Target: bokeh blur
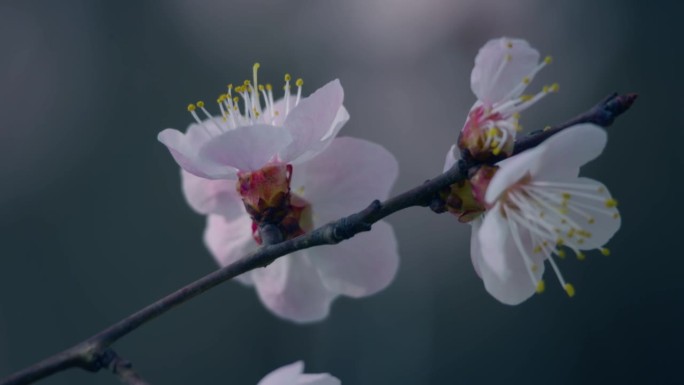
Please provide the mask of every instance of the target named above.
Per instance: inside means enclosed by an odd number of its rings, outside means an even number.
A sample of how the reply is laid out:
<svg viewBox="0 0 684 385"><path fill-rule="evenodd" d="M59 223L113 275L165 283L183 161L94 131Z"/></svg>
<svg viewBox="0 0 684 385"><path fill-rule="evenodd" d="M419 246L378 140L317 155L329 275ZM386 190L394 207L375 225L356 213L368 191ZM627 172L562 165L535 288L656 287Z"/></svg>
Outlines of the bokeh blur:
<svg viewBox="0 0 684 385"><path fill-rule="evenodd" d="M304 78L307 94L334 78L341 78L351 119L341 134L380 142L398 157L402 171L395 194L440 173L446 150L454 141L474 98L468 84L476 50L489 39L502 36L521 37L555 60L532 84L532 90L557 80L562 89L523 114L522 124L530 130L565 121L614 91L640 93L637 105L610 128L608 147L603 156L583 169L584 175L603 181L619 200L624 225L610 243L611 257L592 253L586 261L564 260L561 269L578 291L570 300L549 275L546 292L516 307L504 306L487 294L469 259L469 228L450 216L413 208L389 218L398 233L402 262L396 281L385 291L364 300L339 299L326 322L301 327L276 318L260 304L253 290L231 281L150 323L114 345L152 384L255 384L262 376L280 365L303 359L309 372L331 372L348 384L533 384L680 383L684 340L684 260L681 246L683 135L681 4L673 1L413 0L280 1L267 0L203 1L4 1L0 2L0 364L0 378L78 342L132 312L216 268L201 239L205 220L188 207L179 188L179 169L155 135L166 127L183 129L192 121L184 106L199 99L212 100L230 83L246 79L255 60L262 63L260 78L279 84L285 71ZM40 382L47 385L117 384L114 375L70 370Z"/></svg>

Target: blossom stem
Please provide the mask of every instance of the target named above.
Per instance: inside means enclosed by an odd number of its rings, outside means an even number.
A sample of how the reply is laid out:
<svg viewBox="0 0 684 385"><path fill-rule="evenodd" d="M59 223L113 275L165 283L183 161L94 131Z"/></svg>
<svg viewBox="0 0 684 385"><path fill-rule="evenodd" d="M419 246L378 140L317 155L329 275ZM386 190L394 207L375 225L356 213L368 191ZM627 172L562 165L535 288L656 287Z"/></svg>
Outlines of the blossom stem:
<svg viewBox="0 0 684 385"><path fill-rule="evenodd" d="M462 159L450 169L418 186L383 202L375 201L363 210L327 224L301 236L278 243L265 242L264 246L238 260L195 281L136 312L89 338L64 351L35 364L0 381L0 385L22 385L29 384L70 368L80 368L94 372L107 367L126 384L141 385L148 384L132 370L130 362L117 355L110 347L115 342L155 318L224 282L251 270L268 265L278 258L296 251L322 245L336 244L371 229L372 224L394 213L410 207L422 207L433 206L439 191L468 177L468 169L482 165L473 159ZM618 95L614 93L587 112L564 124L529 136L517 142L514 154L535 146L552 135L574 124L589 122L605 127L629 108L636 98L635 94Z"/></svg>

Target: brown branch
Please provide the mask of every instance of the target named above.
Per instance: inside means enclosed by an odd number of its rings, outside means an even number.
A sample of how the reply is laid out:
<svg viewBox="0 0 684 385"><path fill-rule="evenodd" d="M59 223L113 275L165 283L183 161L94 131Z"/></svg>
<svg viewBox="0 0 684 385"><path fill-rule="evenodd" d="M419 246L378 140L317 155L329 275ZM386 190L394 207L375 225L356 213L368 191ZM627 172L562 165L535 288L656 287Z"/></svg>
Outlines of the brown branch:
<svg viewBox="0 0 684 385"><path fill-rule="evenodd" d="M398 211L415 206L430 206L439 190L466 178L470 168L479 164L471 159L462 159L449 170L418 186L384 202L374 201L365 209L349 216L327 224L306 234L290 240L265 246L233 263L213 272L151 304L82 342L66 350L29 367L4 379L0 385L22 385L32 383L66 369L77 367L91 371L97 371L108 366L124 383L140 385L146 384L131 368L130 363L119 357L108 347L121 338L162 314L216 286L241 274L257 268L266 266L278 258L296 251L322 245L332 245L348 239L361 232L369 231L374 223ZM516 153L535 146L555 133L574 124L590 122L606 127L612 124L613 120L628 109L637 95L631 94L619 96L615 94L605 99L590 110L569 122L548 130L531 135L517 142L515 148Z"/></svg>

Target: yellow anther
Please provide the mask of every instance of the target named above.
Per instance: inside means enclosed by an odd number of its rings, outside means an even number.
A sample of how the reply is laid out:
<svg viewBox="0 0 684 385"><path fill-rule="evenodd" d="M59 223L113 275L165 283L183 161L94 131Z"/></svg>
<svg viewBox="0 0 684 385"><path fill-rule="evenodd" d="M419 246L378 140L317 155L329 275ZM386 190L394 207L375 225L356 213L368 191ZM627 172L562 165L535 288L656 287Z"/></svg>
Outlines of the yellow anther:
<svg viewBox="0 0 684 385"><path fill-rule="evenodd" d="M533 250L534 253L540 253L542 251L541 246L537 245L539 246L536 246Z"/></svg>
<svg viewBox="0 0 684 385"><path fill-rule="evenodd" d="M537 272L538 270L538 266L536 264L532 264L530 267L530 270L533 272Z"/></svg>
<svg viewBox="0 0 684 385"><path fill-rule="evenodd" d="M498 156L500 154L501 150L499 147L492 149L492 154L496 156Z"/></svg>
<svg viewBox="0 0 684 385"><path fill-rule="evenodd" d="M524 85L525 84L526 85L530 83L530 78L528 77L524 77L522 81Z"/></svg>
<svg viewBox="0 0 684 385"><path fill-rule="evenodd" d="M517 120L518 119L520 119L520 115L521 116L519 112L514 112L516 113L513 113L512 117Z"/></svg>
<svg viewBox="0 0 684 385"><path fill-rule="evenodd" d="M545 93L549 93L550 91L550 86L546 85L544 87L543 85L542 91Z"/></svg>
<svg viewBox="0 0 684 385"><path fill-rule="evenodd" d="M198 101L196 104L198 108L203 108L205 104L204 103L203 101Z"/></svg>
<svg viewBox="0 0 684 385"><path fill-rule="evenodd" d="M519 97L522 102L526 102L532 99L533 97L533 96L528 94L524 94Z"/></svg>
<svg viewBox="0 0 684 385"><path fill-rule="evenodd" d="M559 211L560 214L567 215L569 211L568 209L564 207L560 207L558 211Z"/></svg>
<svg viewBox="0 0 684 385"><path fill-rule="evenodd" d="M537 282L536 289L536 293L540 294L544 292L545 290L545 282L542 280L541 280Z"/></svg>
<svg viewBox="0 0 684 385"><path fill-rule="evenodd" d="M227 85L227 87L229 91L233 89L233 84L231 83Z"/></svg>
<svg viewBox="0 0 684 385"><path fill-rule="evenodd" d="M258 62L257 62L253 64L253 71L257 71L260 67L260 63Z"/></svg>
<svg viewBox="0 0 684 385"><path fill-rule="evenodd" d="M565 245L564 244L564 240L562 238L558 238L556 241L556 245L559 246Z"/></svg>
<svg viewBox="0 0 684 385"><path fill-rule="evenodd" d="M546 56L544 60L544 63L548 65L549 64L551 64L553 60L552 57L553 56Z"/></svg>
<svg viewBox="0 0 684 385"><path fill-rule="evenodd" d="M190 112L195 111L196 107L196 106L192 103L187 106L187 111Z"/></svg>
<svg viewBox="0 0 684 385"><path fill-rule="evenodd" d="M595 222L595 218L591 217L588 218L588 223L590 224L594 224Z"/></svg>
<svg viewBox="0 0 684 385"><path fill-rule="evenodd" d="M302 87L304 83L303 79L302 78L298 78L295 83L298 87Z"/></svg>
<svg viewBox="0 0 684 385"><path fill-rule="evenodd" d="M228 94L221 94L217 100L220 103L226 100L228 96L226 95Z"/></svg>
<svg viewBox="0 0 684 385"><path fill-rule="evenodd" d="M233 96L233 102L237 104L239 101L239 97L235 96L234 98Z"/></svg>
<svg viewBox="0 0 684 385"><path fill-rule="evenodd" d="M268 84L266 84L266 89L267 91L271 91L273 87L272 86L270 83Z"/></svg>
<svg viewBox="0 0 684 385"><path fill-rule="evenodd" d="M544 127L543 130L543 131L547 131L551 129L551 126L548 126L548 125Z"/></svg>
<svg viewBox="0 0 684 385"><path fill-rule="evenodd" d="M572 238L575 234L576 230L573 228L572 228L568 231L567 236L568 238Z"/></svg>
<svg viewBox="0 0 684 385"><path fill-rule="evenodd" d="M488 130L486 135L490 137L493 137L497 135L498 134L498 130L497 129L493 127Z"/></svg>
<svg viewBox="0 0 684 385"><path fill-rule="evenodd" d="M577 232L580 233L578 234L586 238L590 238L592 237L592 233L585 230L581 230Z"/></svg>
<svg viewBox="0 0 684 385"><path fill-rule="evenodd" d="M250 84L251 86L251 81L249 80L244 80L243 85L245 87L249 86Z"/></svg>
<svg viewBox="0 0 684 385"><path fill-rule="evenodd" d="M552 92L558 92L559 90L559 85L558 83L554 83L550 86L549 91Z"/></svg>
<svg viewBox="0 0 684 385"><path fill-rule="evenodd" d="M567 283L564 285L564 289L569 297L574 297L575 293L575 289L573 285L569 283Z"/></svg>
<svg viewBox="0 0 684 385"><path fill-rule="evenodd" d="M493 140L490 147L493 148L493 149L498 147L500 143L498 141L494 140L494 142Z"/></svg>
<svg viewBox="0 0 684 385"><path fill-rule="evenodd" d="M506 48L511 48L513 47L513 43L509 41L510 42L507 42L506 46L508 47Z"/></svg>
<svg viewBox="0 0 684 385"><path fill-rule="evenodd" d="M265 89L263 85L261 84L258 85L258 90L260 91L264 91Z"/></svg>
<svg viewBox="0 0 684 385"><path fill-rule="evenodd" d="M577 240L577 243L581 245L582 244L584 244L584 240L585 239L581 238Z"/></svg>
<svg viewBox="0 0 684 385"><path fill-rule="evenodd" d="M566 257L566 253L565 250L559 249L557 249L556 252L556 254L559 258L564 259Z"/></svg>
<svg viewBox="0 0 684 385"><path fill-rule="evenodd" d="M609 256L611 253L609 249L604 247L600 248L599 247L599 252L600 251L602 255L607 256Z"/></svg>
<svg viewBox="0 0 684 385"><path fill-rule="evenodd" d="M579 250L576 254L577 259L581 261L584 261L586 259L586 255L582 252L580 251Z"/></svg>
<svg viewBox="0 0 684 385"><path fill-rule="evenodd" d="M609 208L613 208L617 206L618 203L616 199L610 198L605 201L605 206Z"/></svg>
<svg viewBox="0 0 684 385"><path fill-rule="evenodd" d="M562 197L564 200L568 200L571 199L571 194L569 193L562 193Z"/></svg>
<svg viewBox="0 0 684 385"><path fill-rule="evenodd" d="M291 75L288 73L289 74L285 74L284 79L287 82L291 81Z"/></svg>

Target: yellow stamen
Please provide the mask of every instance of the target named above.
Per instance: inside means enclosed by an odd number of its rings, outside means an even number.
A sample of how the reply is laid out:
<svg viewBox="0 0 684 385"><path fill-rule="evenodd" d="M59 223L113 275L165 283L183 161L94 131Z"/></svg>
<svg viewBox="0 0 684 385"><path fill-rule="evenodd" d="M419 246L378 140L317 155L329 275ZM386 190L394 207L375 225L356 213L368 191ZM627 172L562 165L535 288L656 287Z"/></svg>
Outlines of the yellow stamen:
<svg viewBox="0 0 684 385"><path fill-rule="evenodd" d="M545 64L547 64L547 65L552 63L553 59L552 60L552 56L546 56L544 60Z"/></svg>
<svg viewBox="0 0 684 385"><path fill-rule="evenodd" d="M194 104L189 104L187 107L187 111L190 112L195 111L196 107Z"/></svg>
<svg viewBox="0 0 684 385"><path fill-rule="evenodd" d="M196 104L198 108L203 108L204 106L204 102L202 101L198 101Z"/></svg>
<svg viewBox="0 0 684 385"><path fill-rule="evenodd" d="M599 249L602 255L607 256L609 256L611 253L609 249L604 247L603 247Z"/></svg>
<svg viewBox="0 0 684 385"><path fill-rule="evenodd" d="M304 83L303 79L302 78L298 78L296 81L296 85L299 87L302 87Z"/></svg>
<svg viewBox="0 0 684 385"><path fill-rule="evenodd" d="M605 206L609 208L613 208L617 206L618 203L616 199L610 198L605 201Z"/></svg>
<svg viewBox="0 0 684 385"><path fill-rule="evenodd" d="M579 251L578 251L576 255L577 259L581 261L583 261L586 259L586 255L583 252Z"/></svg>
<svg viewBox="0 0 684 385"><path fill-rule="evenodd" d="M291 81L291 76L288 72L286 75L285 73L284 80L287 82Z"/></svg>
<svg viewBox="0 0 684 385"><path fill-rule="evenodd" d="M574 297L575 293L575 289L573 285L569 283L567 283L564 285L564 289L569 297Z"/></svg>
<svg viewBox="0 0 684 385"><path fill-rule="evenodd" d="M545 290L545 282L542 280L540 280L537 284L536 289L536 293L540 294L544 292Z"/></svg>

